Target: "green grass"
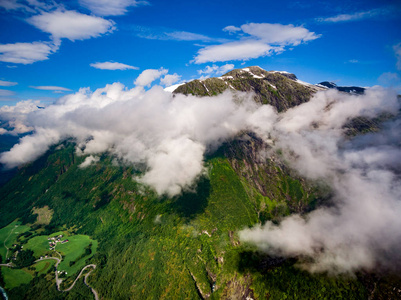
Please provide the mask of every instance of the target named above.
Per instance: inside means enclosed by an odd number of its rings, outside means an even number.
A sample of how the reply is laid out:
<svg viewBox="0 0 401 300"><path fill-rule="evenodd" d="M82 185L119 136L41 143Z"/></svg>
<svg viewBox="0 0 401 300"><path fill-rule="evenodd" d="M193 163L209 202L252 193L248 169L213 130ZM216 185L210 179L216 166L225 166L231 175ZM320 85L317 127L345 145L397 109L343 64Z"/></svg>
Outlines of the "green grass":
<svg viewBox="0 0 401 300"><path fill-rule="evenodd" d="M24 247L25 249L29 249L33 251L34 253L35 258L39 258L39 257L49 253L49 245L48 236L36 236L30 239L29 239L27 243Z"/></svg>
<svg viewBox="0 0 401 300"><path fill-rule="evenodd" d="M56 262L55 260L44 260L46 261L41 261L33 265L33 268L34 266L36 272L38 272L38 275L45 274L53 267Z"/></svg>
<svg viewBox="0 0 401 300"><path fill-rule="evenodd" d="M97 241L93 240L88 236L84 235L69 235L67 231L60 231L47 236L37 236L30 239L24 248L33 250L36 258L38 258L43 255L52 253L52 256L58 257L53 251L49 250L49 242L48 238L62 234L63 236L61 240L69 239L69 242L62 244L57 242L55 250L60 253L63 257L62 262L58 265L58 270L62 270L67 271L67 275L69 276L73 275L81 270L81 268L85 266L85 260L93 256L96 252L98 244ZM90 255L85 256L80 259L73 265L69 266L70 261L74 261L78 258L84 253L85 249L89 244L93 244L91 248L92 252Z"/></svg>
<svg viewBox="0 0 401 300"><path fill-rule="evenodd" d="M33 276L25 269L14 269L6 267L1 267L2 276L3 276L5 284L5 288L7 289L11 289L20 285L29 283L33 278Z"/></svg>
<svg viewBox="0 0 401 300"><path fill-rule="evenodd" d="M21 221L16 220L14 221L8 225L0 229L0 254L2 257L4 262L6 260L6 256L7 250L5 247L11 248L13 244L15 244L17 236L22 233L27 231L30 230L30 227L25 225L21 225ZM10 256L10 250L9 252L8 256L9 254Z"/></svg>
<svg viewBox="0 0 401 300"><path fill-rule="evenodd" d="M58 270L67 272L67 275L72 275L79 271L86 265L85 260L93 256L96 252L98 244L97 241L93 240L88 236L84 235L74 235L70 236L63 236L63 239L68 239L70 242L63 244L57 243L56 247L56 251L62 254L64 258L58 267ZM93 244L91 248L92 252L91 254L80 259L73 265L69 266L70 261L74 261L81 256L84 252L85 247L89 246L89 244Z"/></svg>

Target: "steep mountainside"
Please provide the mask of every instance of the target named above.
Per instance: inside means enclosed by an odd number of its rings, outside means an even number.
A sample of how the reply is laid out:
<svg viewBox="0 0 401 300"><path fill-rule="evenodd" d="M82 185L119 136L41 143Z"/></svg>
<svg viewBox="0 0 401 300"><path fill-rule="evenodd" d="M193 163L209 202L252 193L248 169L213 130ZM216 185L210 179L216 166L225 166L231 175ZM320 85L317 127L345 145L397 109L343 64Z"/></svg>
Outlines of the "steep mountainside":
<svg viewBox="0 0 401 300"><path fill-rule="evenodd" d="M349 299L362 299L365 291L361 283L352 279L331 278L324 275L311 275L294 267L295 261L259 254L254 248L240 243L236 232L243 227L252 225L267 219L278 220L282 216L312 208L317 199L313 189L300 180L289 176L286 170L270 161L261 164L249 163L259 145L251 140L225 145L214 156L207 159L209 173L199 181L193 192L188 192L175 199L159 198L152 191L144 190L132 179L133 169L113 166L111 159L105 157L95 166L84 169L77 168L84 158L75 156L73 145L66 143L64 150L51 151L35 163L22 169L18 175L1 189L1 226L5 226L19 216L23 222L32 224L36 218L32 211L34 207L48 207L54 212L49 225L32 226L32 237L68 229L78 234L88 235L99 243L97 253L85 263L97 265L89 281L103 299L134 298L157 299L233 299L250 297L254 299L281 298L287 295L302 295L307 298L332 297L337 294ZM29 282L7 290L10 299L32 298L49 299L68 299L68 293L61 293L56 290L53 268L47 274L37 275ZM77 274L70 274L63 286L69 286ZM18 242L26 248L26 240L22 239ZM257 181L248 181L255 176L261 176Z"/></svg>

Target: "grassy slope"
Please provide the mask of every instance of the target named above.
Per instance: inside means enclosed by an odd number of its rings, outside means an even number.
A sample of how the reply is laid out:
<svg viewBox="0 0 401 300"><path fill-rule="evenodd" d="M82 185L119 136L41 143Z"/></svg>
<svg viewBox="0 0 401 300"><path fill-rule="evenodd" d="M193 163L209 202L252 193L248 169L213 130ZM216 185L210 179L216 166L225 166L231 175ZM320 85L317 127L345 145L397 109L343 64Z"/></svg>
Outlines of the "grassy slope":
<svg viewBox="0 0 401 300"><path fill-rule="evenodd" d="M95 254L97 249L98 243L89 237L85 235L76 235L72 236L66 236L62 239L68 238L70 242L63 244L57 243L56 250L62 254L64 258L60 264L58 268L60 271L64 270L69 274L73 274L80 271L85 265L85 260L90 258ZM92 243L92 253L89 255L79 259L85 253L84 248L88 246ZM68 264L72 261L76 261L76 263L71 266Z"/></svg>
<svg viewBox="0 0 401 300"><path fill-rule="evenodd" d="M7 284L3 287L8 290L19 286L23 284L27 284L31 281L33 277L25 268L23 269L13 269L5 267L1 267L1 269L2 275L6 283Z"/></svg>
<svg viewBox="0 0 401 300"><path fill-rule="evenodd" d="M35 267L35 271L38 272L39 275L44 274L45 274L50 270L52 270L52 267L55 265L56 261L54 260L47 260L45 261L41 261L33 265Z"/></svg>
<svg viewBox="0 0 401 300"><path fill-rule="evenodd" d="M0 254L4 262L6 261L6 255L7 251L6 247L8 248L12 248L12 245L15 244L17 236L22 233L27 231L31 228L29 226L21 225L21 222L17 220L14 221L7 226L0 229ZM9 255L11 254L9 251Z"/></svg>

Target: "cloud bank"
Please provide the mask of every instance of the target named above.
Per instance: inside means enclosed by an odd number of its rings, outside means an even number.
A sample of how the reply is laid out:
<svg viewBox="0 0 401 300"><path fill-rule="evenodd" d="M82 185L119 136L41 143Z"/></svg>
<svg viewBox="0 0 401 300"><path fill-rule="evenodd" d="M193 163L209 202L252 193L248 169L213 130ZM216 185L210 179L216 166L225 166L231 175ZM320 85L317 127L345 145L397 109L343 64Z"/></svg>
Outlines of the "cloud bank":
<svg viewBox="0 0 401 300"><path fill-rule="evenodd" d="M349 120L357 116L373 117L385 111L397 113L400 106L394 93L378 89L369 89L364 96L353 96L331 91L320 92L309 102L289 110L281 116L270 133L274 140L275 148L283 151L284 159L301 175L314 180L323 180L330 185L334 194L332 208L320 208L304 216L294 215L286 218L278 225L268 222L264 225L240 231L241 239L255 244L268 253L293 257L309 257L302 266L313 272L352 272L362 268L371 269L378 266L385 267L400 267L401 257L401 218L401 183L399 175L401 156L399 133L401 128L401 118L387 125L381 133L363 135L352 140L344 140L342 127Z"/></svg>
<svg viewBox="0 0 401 300"><path fill-rule="evenodd" d="M294 257L308 257L302 266L311 271L352 272L361 268L369 269L378 266L394 266L401 261L401 185L399 173L401 163L400 139L401 119L386 124L380 133L364 135L350 140L343 137L343 125L356 116L374 117L383 112L397 113L400 106L394 93L381 89L368 89L364 95L351 95L332 90L319 92L308 102L279 114L269 105L257 105L249 94L235 94L229 92L213 97L196 97L167 93L158 85L147 91L142 87L150 81L145 80L134 89L128 89L118 82L92 92L87 89L60 98L58 102L44 109L37 109L30 103L21 104L19 108L10 106L4 114L28 127L34 128L34 134L24 137L9 151L1 154L0 162L10 167L20 165L36 159L51 146L67 138L73 138L77 145L77 154L88 155L81 167L95 163L99 154L107 152L121 162L143 168L144 174L135 180L152 187L158 194L176 195L193 184L204 170L204 153L245 130L252 131L271 144L274 150L280 149L285 160L302 175L313 180L322 180L330 185L333 193L333 206L320 208L304 216L292 215L282 220L278 225L268 222L262 226L242 230L239 235L243 241L254 243L263 250L273 254Z"/></svg>
<svg viewBox="0 0 401 300"><path fill-rule="evenodd" d="M147 91L142 87L167 70L162 69L147 71L137 78L138 86L132 89L127 89L118 82L92 92L84 88L76 93L60 98L58 102L43 109L31 111L21 115L13 115L21 122L35 129L32 135L24 137L10 151L1 154L0 161L10 168L33 160L44 153L50 146L68 138L73 138L77 144L77 153L85 155L94 155L105 152L115 156L122 162L146 167L144 175L137 180L154 188L159 194L176 195L186 188L191 186L203 170L203 156L207 149L214 148L228 138L232 137L245 128L253 126L251 120L258 108L249 95L237 96L244 99L234 101L230 92L211 98L199 98L194 96L176 95L166 92L158 85ZM93 163L93 159L83 165Z"/></svg>
<svg viewBox="0 0 401 300"><path fill-rule="evenodd" d="M35 129L34 128L26 125L27 116L31 113L39 109L40 102L38 101L26 100L28 101L22 101L18 102L15 106L4 106L0 107L0 120L4 121L8 123L8 127L12 128L12 130L1 130L1 134L8 134L15 135L29 132Z"/></svg>

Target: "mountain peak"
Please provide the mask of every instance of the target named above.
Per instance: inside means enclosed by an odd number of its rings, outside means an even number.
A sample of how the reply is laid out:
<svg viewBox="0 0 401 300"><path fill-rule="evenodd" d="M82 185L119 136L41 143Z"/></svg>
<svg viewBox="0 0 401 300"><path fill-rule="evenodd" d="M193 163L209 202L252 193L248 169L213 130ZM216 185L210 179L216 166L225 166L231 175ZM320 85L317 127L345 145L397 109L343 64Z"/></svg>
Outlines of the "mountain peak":
<svg viewBox="0 0 401 300"><path fill-rule="evenodd" d="M254 93L254 101L263 104L269 104L275 107L279 111L283 111L289 108L308 101L314 92L323 88L298 80L294 74L283 71L267 71L257 66L251 66L240 69L233 70L225 74L220 77L210 78L199 80L194 80L178 87L173 93L181 93L186 95L190 94L200 96L210 96L217 95L226 90L229 90Z"/></svg>
<svg viewBox="0 0 401 300"><path fill-rule="evenodd" d="M321 82L317 84L319 85L327 88L337 88L337 85L333 82L323 81L325 82Z"/></svg>

